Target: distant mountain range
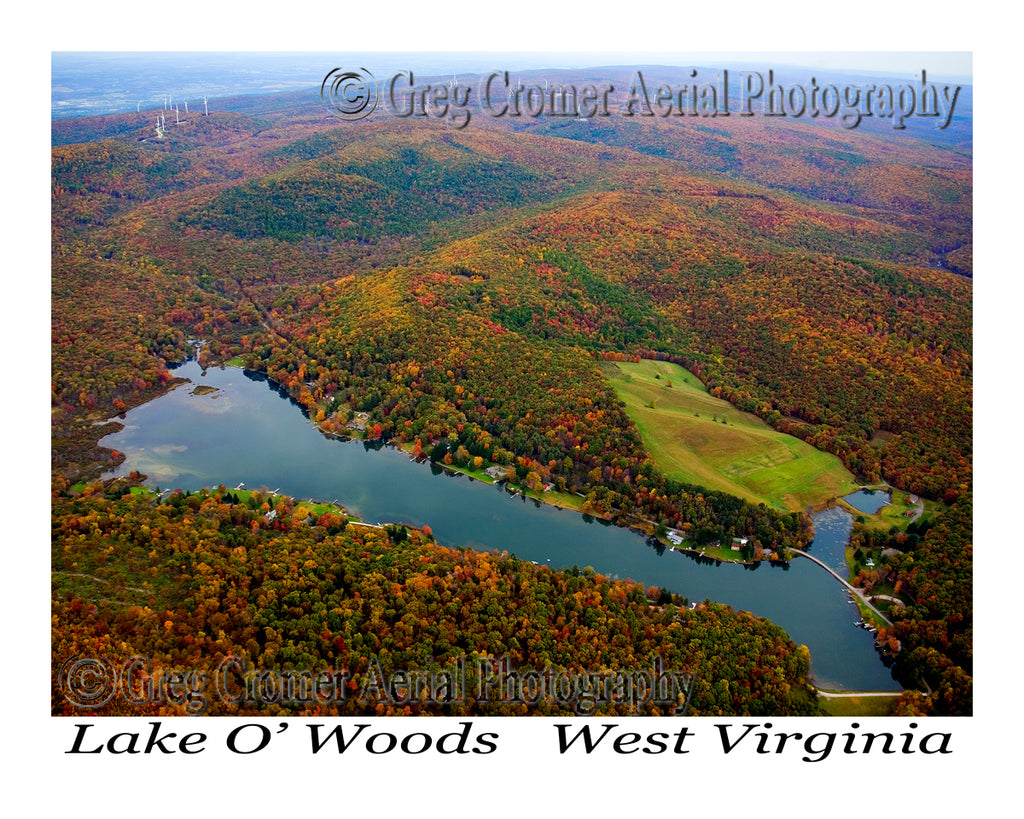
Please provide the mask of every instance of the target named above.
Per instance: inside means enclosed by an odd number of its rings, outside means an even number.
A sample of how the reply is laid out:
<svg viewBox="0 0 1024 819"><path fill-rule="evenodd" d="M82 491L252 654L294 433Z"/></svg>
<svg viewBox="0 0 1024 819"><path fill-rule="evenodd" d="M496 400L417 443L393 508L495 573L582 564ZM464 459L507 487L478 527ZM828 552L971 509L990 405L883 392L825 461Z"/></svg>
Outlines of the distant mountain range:
<svg viewBox="0 0 1024 819"><path fill-rule="evenodd" d="M177 102L183 111L186 102L194 111L204 98L213 99L220 110L238 110L237 96L268 95L286 106L300 101L320 105L320 87L327 73L340 64L346 69L367 68L381 84L399 71L413 71L418 83L458 81L474 88L492 71L509 71L514 81L543 86L547 83L613 82L620 92L627 92L639 69L650 82L652 92L659 83L711 82L725 69L733 80L728 92L733 112L738 111L741 73L755 72L766 78L771 70L777 83L807 84L814 77L818 85L915 84L913 74L869 69L877 57L863 54L863 69L852 54L849 71L796 65L797 55L781 55L778 63L740 57L694 64L658 59L672 55L483 53L289 53L241 52L219 53L191 52L65 52L52 55L51 117L55 119L160 110ZM920 58L930 82L961 85L954 118L949 127L939 131L932 120L909 120L906 132L952 145L970 140L974 93L969 79L929 67L927 53ZM869 131L892 127L888 122L866 119L859 127ZM805 122L824 122L804 115ZM242 110L253 105L248 99Z"/></svg>

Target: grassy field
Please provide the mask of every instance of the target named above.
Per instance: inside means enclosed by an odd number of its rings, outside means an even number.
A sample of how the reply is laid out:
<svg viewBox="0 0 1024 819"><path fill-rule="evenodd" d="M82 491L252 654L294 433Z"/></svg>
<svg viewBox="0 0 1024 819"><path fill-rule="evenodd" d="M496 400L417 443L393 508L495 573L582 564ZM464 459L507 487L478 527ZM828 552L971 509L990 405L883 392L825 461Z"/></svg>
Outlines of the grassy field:
<svg viewBox="0 0 1024 819"><path fill-rule="evenodd" d="M908 493L895 489L891 489L892 502L883 507L876 513L872 515L866 514L843 502L839 504L852 514L866 528L870 530L888 531L894 527L904 531L913 520L905 515L906 511L918 508L918 504L910 503ZM923 507L923 514L918 519L919 523L934 517L942 506L939 502L923 499L919 502Z"/></svg>
<svg viewBox="0 0 1024 819"><path fill-rule="evenodd" d="M827 716L846 717L889 716L895 701L899 695L897 691L891 696L826 698L822 696L819 700L819 704Z"/></svg>
<svg viewBox="0 0 1024 819"><path fill-rule="evenodd" d="M646 447L661 470L669 477L728 493L782 510L796 511L855 490L858 484L837 457L817 450L794 437L779 433L755 416L738 410L726 401L711 396L696 376L675 364L645 360L638 363L623 362L602 364L605 373L640 430Z"/></svg>

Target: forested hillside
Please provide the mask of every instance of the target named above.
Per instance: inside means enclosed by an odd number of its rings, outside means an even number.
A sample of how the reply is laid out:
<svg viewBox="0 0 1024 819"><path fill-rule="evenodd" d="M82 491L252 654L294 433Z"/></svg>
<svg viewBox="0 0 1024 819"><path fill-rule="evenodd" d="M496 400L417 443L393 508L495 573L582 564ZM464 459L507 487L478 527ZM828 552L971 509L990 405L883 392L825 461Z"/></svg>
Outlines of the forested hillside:
<svg viewBox="0 0 1024 819"><path fill-rule="evenodd" d="M882 482L948 505L970 497L972 454L971 185L970 150L802 123L765 121L546 123L513 132L497 120L464 129L385 118L350 124L292 106L275 115L264 98L256 109L195 116L158 139L148 118L127 115L60 124L53 149L53 413L54 569L68 573L55 586L55 655L82 645L86 635L182 663L182 652L241 652L272 665L335 661L356 635L394 651L519 650L525 661L583 666L603 655L557 653L550 634L581 625L585 610L556 615L562 597L582 594L606 624L591 640L598 653L614 646L638 658L664 644L690 665L713 662L686 647L705 629L725 629L720 648L761 625L721 609L654 614L636 591L591 578L542 573L500 557L449 553L419 538L392 545L373 533L294 527L276 538L242 508L203 497L199 519L188 504L68 497L120 459L95 444L110 426L96 425L168 388L192 338L205 339L205 361L240 360L283 385L326 433L343 433L355 413L366 413L366 433L446 463L509 466L520 481L582 495L589 513L675 527L706 540L746 536L768 555L808 543L808 518L668 479L660 473L599 365L602 358L659 358L683 364L719 396L840 459L864 483ZM909 608L898 625L907 677L958 678L941 696L915 703L920 710L957 711L969 695L970 649L921 636L920 623L970 619L970 605ZM702 713L784 713L813 707L801 687L806 674L798 648L770 636L785 682L777 689L702 691ZM191 543L163 591L114 604L75 577L76 548L90 564L116 554L127 578L158 572L182 546ZM477 589L460 602L449 578L470 572L492 577L508 624L475 644ZM378 617L372 630L342 635L339 624L372 613L352 595L384 602L412 585L425 607ZM536 582L544 586L545 612L514 622L519 594ZM959 592L971 573L967 564L934 558L932 570ZM369 593L362 575L383 550L401 563ZM933 531L970 544L970 516L947 513ZM290 578L297 571L286 612L261 590ZM924 569L907 564L896 571L920 592ZM217 521L201 547L189 533L200 519ZM243 614L237 587L267 598ZM634 633L628 647L613 643L619 628ZM252 574L253 560L283 572Z"/></svg>
<svg viewBox="0 0 1024 819"><path fill-rule="evenodd" d="M515 703L479 693L478 660L507 659L513 669L584 672L602 669L650 669L656 661L695 679L688 714L816 714L816 695L807 687L808 655L768 621L715 604L693 612L677 601L654 606L641 586L588 572L559 573L508 556L442 548L420 531L375 529L327 515L310 523L290 501L279 502L274 522L266 521L258 498L249 504L233 503L228 491L176 494L159 504L143 494L55 501L53 647L55 672L68 657L101 655L116 666L137 656L153 661L146 673L156 678L182 668L201 673L212 682L227 658L246 659L248 669L346 670L352 682L331 702L278 703L274 699L237 707L217 696L211 682L206 713L413 713L466 714L587 713L587 706L569 702ZM465 688L460 685L458 701L406 703L397 695L368 703L359 699L375 678L374 662L387 679L397 671L438 671L455 666L466 659ZM604 702L600 713L669 713L686 705L686 696L671 705ZM152 715L170 707L164 702L140 702L130 712ZM54 713L74 713L54 681ZM124 713L127 704L119 697L97 713ZM171 713L189 713L184 700ZM66 600L59 592L76 589Z"/></svg>

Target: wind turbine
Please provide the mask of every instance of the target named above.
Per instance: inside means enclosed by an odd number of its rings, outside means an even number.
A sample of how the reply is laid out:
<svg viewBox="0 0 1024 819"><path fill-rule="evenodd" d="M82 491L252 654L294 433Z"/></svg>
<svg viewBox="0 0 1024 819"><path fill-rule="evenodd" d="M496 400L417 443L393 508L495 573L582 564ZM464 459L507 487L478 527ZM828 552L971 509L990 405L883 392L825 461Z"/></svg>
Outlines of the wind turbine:
<svg viewBox="0 0 1024 819"><path fill-rule="evenodd" d="M180 125L181 123L179 116L179 110L177 104L175 107L176 123L176 125Z"/></svg>
<svg viewBox="0 0 1024 819"><path fill-rule="evenodd" d="M186 101L184 102L185 108L185 113L187 114L189 113L188 108L188 102Z"/></svg>
<svg viewBox="0 0 1024 819"><path fill-rule="evenodd" d="M207 95L206 97L205 93L203 98L205 115L208 116L208 114Z"/></svg>

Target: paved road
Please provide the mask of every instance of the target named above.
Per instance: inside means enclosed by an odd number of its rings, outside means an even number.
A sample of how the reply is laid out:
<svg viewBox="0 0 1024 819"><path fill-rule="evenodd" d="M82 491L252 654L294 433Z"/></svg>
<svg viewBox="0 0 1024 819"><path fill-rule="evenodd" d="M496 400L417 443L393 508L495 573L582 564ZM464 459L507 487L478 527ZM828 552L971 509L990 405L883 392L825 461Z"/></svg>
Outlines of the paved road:
<svg viewBox="0 0 1024 819"><path fill-rule="evenodd" d="M888 625L892 625L891 621L887 618L871 604L865 596L863 591L853 586L825 563L812 555L799 549L791 549L791 553L810 559L828 572L851 592L856 595L864 604Z"/></svg>
<svg viewBox="0 0 1024 819"><path fill-rule="evenodd" d="M911 495L911 502L917 504L916 507L909 516L911 518L911 522L916 522L922 514L924 510L924 504L922 499L915 495Z"/></svg>
<svg viewBox="0 0 1024 819"><path fill-rule="evenodd" d="M901 691L877 692L865 691L835 692L825 691L821 689L816 689L819 696L830 699L835 698L870 697L899 697L903 692Z"/></svg>
<svg viewBox="0 0 1024 819"><path fill-rule="evenodd" d="M901 609L906 608L906 603L902 600L894 596L879 594L875 594L871 597L888 601L892 603Z"/></svg>

